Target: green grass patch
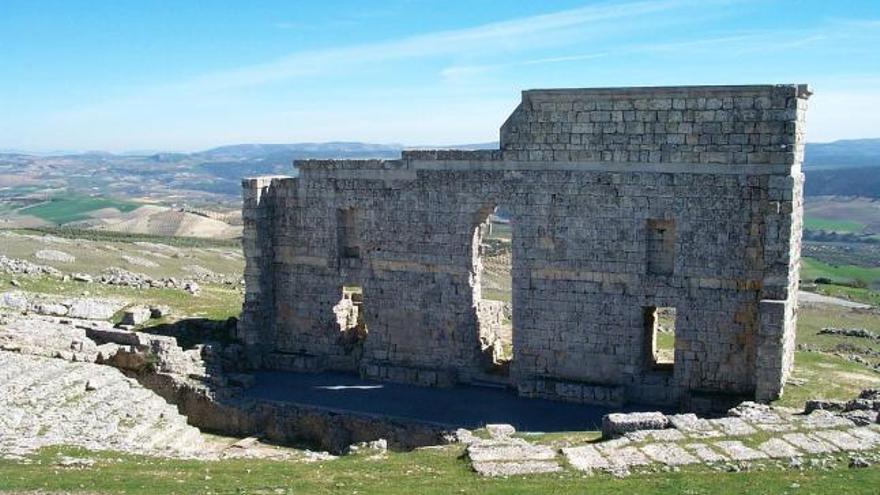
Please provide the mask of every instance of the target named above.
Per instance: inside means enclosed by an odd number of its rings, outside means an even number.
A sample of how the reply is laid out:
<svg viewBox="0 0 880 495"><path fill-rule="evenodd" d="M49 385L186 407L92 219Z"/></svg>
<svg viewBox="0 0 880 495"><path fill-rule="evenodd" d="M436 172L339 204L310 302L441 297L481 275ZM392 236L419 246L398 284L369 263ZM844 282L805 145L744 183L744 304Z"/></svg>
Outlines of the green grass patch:
<svg viewBox="0 0 880 495"><path fill-rule="evenodd" d="M207 284L201 284L201 294L195 297L182 290L161 288L149 289L141 289L104 285L96 283L87 284L71 281L66 282L48 277L17 277L7 274L0 274L0 291L12 289L10 282L14 277L20 285L20 289L29 292L67 296L82 296L86 291L90 297L113 298L129 301L133 303L161 305L169 306L175 315L204 318L214 320L223 320L240 314L243 296L239 290L226 286Z"/></svg>
<svg viewBox="0 0 880 495"><path fill-rule="evenodd" d="M806 230L819 230L831 232L851 232L858 233L863 231L866 227L866 225L856 221L838 220L824 218L810 217L805 218L804 226Z"/></svg>
<svg viewBox="0 0 880 495"><path fill-rule="evenodd" d="M871 289L863 288L857 288L833 284L818 284L815 292L821 294L849 300L874 306L880 306L880 292Z"/></svg>
<svg viewBox="0 0 880 495"><path fill-rule="evenodd" d="M45 228L11 229L15 232L26 234L46 234L69 239L86 240L101 242L120 242L124 243L143 242L152 242L164 244L176 247L191 247L196 248L219 247L241 247L241 239L219 239L195 237L167 236L91 230L87 229L79 229L61 226Z"/></svg>
<svg viewBox="0 0 880 495"><path fill-rule="evenodd" d="M792 377L796 380L786 385L783 396L775 405L787 406L799 408L803 407L806 400L818 399L848 400L857 396L862 389L880 386L880 375L864 366L830 354L815 352L797 352L795 358L795 367Z"/></svg>
<svg viewBox="0 0 880 495"><path fill-rule="evenodd" d="M849 337L834 335L819 335L818 333L824 328L832 327L837 328L863 328L880 334L880 313L864 311L854 311L846 308L824 305L820 307L814 306L800 307L798 315L798 326L797 343L809 345L831 351L839 344L846 343L880 351L880 341L855 337Z"/></svg>
<svg viewBox="0 0 880 495"><path fill-rule="evenodd" d="M865 328L871 330L880 330L880 315L874 312L854 311L846 308L823 305L819 307L813 306L803 307L799 310L797 332L797 343L806 345L821 352L797 351L795 359L795 366L791 381L786 385L783 396L776 404L786 406L801 408L808 399L822 398L840 400L850 400L863 389L880 386L880 374L866 366L834 355L840 345L854 346L869 351L880 350L880 342L859 338L834 335L817 335L821 329L827 327Z"/></svg>
<svg viewBox="0 0 880 495"><path fill-rule="evenodd" d="M587 475L570 469L556 474L486 479L472 472L458 445L445 448L390 454L385 459L373 460L357 455L315 464L245 459L208 462L160 459L107 453L90 453L78 449L60 448L43 449L28 465L8 460L0 460L0 491L18 491L153 494L213 493L222 494L313 494L336 493L381 494L450 494L592 493L615 494L709 494L713 495L755 493L835 493L844 487L847 494L876 494L880 481L880 466L848 470L845 459L836 462L832 470L803 470L769 469L735 473L719 472L700 466L684 468L677 472L635 474L621 480L606 474ZM95 466L83 468L65 468L54 465L61 454L96 459Z"/></svg>
<svg viewBox="0 0 880 495"><path fill-rule="evenodd" d="M23 208L19 210L22 214L32 215L58 225L89 218L89 213L103 208L115 208L122 212L129 212L143 205L134 202L110 198L73 195L64 195L51 198L46 202Z"/></svg>
<svg viewBox="0 0 880 495"><path fill-rule="evenodd" d="M880 282L880 268L851 265L832 265L812 258L806 257L802 259L801 276L802 280L813 280L817 278L827 278L833 281L850 283L857 280L865 281L868 285L873 285Z"/></svg>

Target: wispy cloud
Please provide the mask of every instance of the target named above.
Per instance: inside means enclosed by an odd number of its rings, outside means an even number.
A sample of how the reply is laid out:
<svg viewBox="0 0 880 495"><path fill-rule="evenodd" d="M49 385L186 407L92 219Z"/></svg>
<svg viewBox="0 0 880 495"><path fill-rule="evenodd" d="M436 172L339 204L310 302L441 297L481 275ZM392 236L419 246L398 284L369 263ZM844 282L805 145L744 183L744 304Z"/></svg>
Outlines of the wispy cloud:
<svg viewBox="0 0 880 495"><path fill-rule="evenodd" d="M503 55L507 59L511 54L532 50L536 47L559 47L603 34L618 33L626 26L635 26L637 22L656 23L657 15L680 14L698 6L724 6L743 0L661 0L601 4L489 23L467 28L432 32L379 42L372 42L325 49L300 51L270 62L211 72L183 80L142 88L131 88L129 95L58 112L57 118L65 121L100 118L132 108L144 108L159 104L169 105L175 101L190 105L208 98L222 99L224 94L270 84L326 75L349 76L361 68L408 60L423 60L440 57L459 57L463 55L482 57ZM516 63L526 65L566 61L566 57L553 57ZM592 58L600 55L586 54L568 60ZM492 69L472 68L460 72Z"/></svg>
<svg viewBox="0 0 880 495"><path fill-rule="evenodd" d="M449 81L461 82L469 78L485 75L494 71L525 66L589 60L611 57L618 57L642 54L673 54L677 56L690 56L698 52L718 52L722 50L728 53L741 54L759 51L778 51L806 46L830 38L825 34L813 34L796 31L783 32L777 31L756 32L674 42L624 45L600 52L541 58L494 64L454 65L440 70L440 76Z"/></svg>
<svg viewBox="0 0 880 495"><path fill-rule="evenodd" d="M449 81L461 80L490 72L495 70L519 67L567 62L588 60L602 58L610 54L606 52L593 53L531 59L511 62L507 63L451 66L440 70L440 76Z"/></svg>
<svg viewBox="0 0 880 495"><path fill-rule="evenodd" d="M200 90L222 90L270 83L302 76L313 75L336 70L389 61L473 52L509 51L531 46L536 43L549 44L563 40L572 30L614 21L624 21L705 3L694 0L664 0L660 1L641 1L619 4L607 4L578 8L487 24L469 28L436 32L387 41L320 50L298 52L271 62L206 74L177 84L178 89L196 88Z"/></svg>
<svg viewBox="0 0 880 495"><path fill-rule="evenodd" d="M122 88L119 96L52 113L51 124L60 129L83 129L99 122L123 136L125 132L153 132L155 136L166 136L169 116L182 116L174 125L199 129L213 140L224 136L233 141L241 132L294 133L301 138L318 139L325 136L363 137L366 131L405 140L408 133L423 141L431 126L449 136L442 124L474 135L475 129L492 129L496 120L502 119L510 102L497 101L487 104L486 99L520 85L570 79L537 76L554 64L572 64L585 82L599 84L623 80L644 84L677 77L674 70L657 72L655 67L678 63L711 64L721 76L696 76L699 83L741 76L724 74L725 57L740 57L753 63L739 66L739 71L765 75L752 67L768 53L782 54L815 45L830 53L840 39L872 32L876 21L831 20L815 26L788 30L727 30L726 18L747 0L663 0L594 5L463 28L317 50L302 50L268 62L206 73L199 76L143 88ZM361 84L358 73L374 74L385 69L407 76L416 65L423 71L416 86L411 81L396 83L393 75L384 76L372 97L363 97L370 84ZM456 101L480 108L480 115L492 114L465 130L450 110ZM348 80L356 81L333 94L341 95L351 87L358 96L342 101L315 88L326 82L329 87ZM411 115L407 108L389 109L384 100L410 90L407 101L417 102ZM278 29L309 29L294 19L278 23ZM715 21L710 29L689 30L708 19ZM805 79L803 69L792 69L792 80ZM431 122L420 120L427 108L433 108ZM378 112L384 112L380 132L375 123ZM482 77L504 72L505 78ZM235 122L223 118L234 114ZM430 99L444 97L442 103ZM349 103L362 110L360 115Z"/></svg>

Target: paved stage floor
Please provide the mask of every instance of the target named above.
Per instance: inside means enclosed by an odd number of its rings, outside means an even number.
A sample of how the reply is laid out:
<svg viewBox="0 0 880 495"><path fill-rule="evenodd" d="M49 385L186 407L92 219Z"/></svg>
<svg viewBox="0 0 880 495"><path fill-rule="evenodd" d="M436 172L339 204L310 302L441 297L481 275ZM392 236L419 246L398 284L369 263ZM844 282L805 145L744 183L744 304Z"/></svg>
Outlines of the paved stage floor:
<svg viewBox="0 0 880 495"><path fill-rule="evenodd" d="M520 431L544 432L594 430L600 429L602 416L610 412L656 410L656 407L632 405L621 408L569 403L519 397L513 390L472 386L459 386L451 388L432 388L364 380L355 375L336 373L304 373L263 371L256 373L256 384L245 393L249 397L343 410L359 413L390 416L444 424L457 427L474 428L490 423L510 423Z"/></svg>

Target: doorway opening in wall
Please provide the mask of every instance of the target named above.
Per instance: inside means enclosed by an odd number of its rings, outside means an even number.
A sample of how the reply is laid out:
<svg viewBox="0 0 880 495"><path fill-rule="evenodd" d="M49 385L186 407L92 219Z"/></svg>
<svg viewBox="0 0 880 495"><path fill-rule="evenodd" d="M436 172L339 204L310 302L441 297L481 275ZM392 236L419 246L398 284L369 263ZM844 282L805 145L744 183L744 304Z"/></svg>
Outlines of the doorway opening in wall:
<svg viewBox="0 0 880 495"><path fill-rule="evenodd" d="M513 340L513 312L512 247L513 227L509 210L503 207L493 206L485 209L481 214L482 222L478 225L474 234L474 295L479 327L479 336L483 359L484 370L494 375L508 375L510 364L514 357Z"/></svg>
<svg viewBox="0 0 880 495"><path fill-rule="evenodd" d="M645 309L646 340L650 345L646 346L649 352L648 363L652 368L662 370L670 370L674 367L676 331L676 307L660 307L652 306Z"/></svg>
<svg viewBox="0 0 880 495"><path fill-rule="evenodd" d="M363 352L363 344L367 337L368 331L365 320L363 287L358 286L342 286L341 300L332 308L340 331L338 341L345 353L353 358L353 366L357 366Z"/></svg>

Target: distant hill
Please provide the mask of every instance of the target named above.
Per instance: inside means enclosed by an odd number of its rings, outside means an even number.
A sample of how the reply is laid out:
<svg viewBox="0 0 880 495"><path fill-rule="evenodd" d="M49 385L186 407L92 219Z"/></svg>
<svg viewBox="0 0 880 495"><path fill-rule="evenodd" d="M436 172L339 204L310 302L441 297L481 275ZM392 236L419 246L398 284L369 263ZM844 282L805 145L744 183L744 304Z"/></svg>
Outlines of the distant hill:
<svg viewBox="0 0 880 495"><path fill-rule="evenodd" d="M880 168L868 166L856 168L834 169L805 170L806 179L805 196L837 196L860 197L880 199Z"/></svg>
<svg viewBox="0 0 880 495"><path fill-rule="evenodd" d="M368 155L375 156L396 156L404 146L396 144L378 144L355 142L327 142L323 143L262 144L240 144L223 146L192 154L200 157L217 160L230 159L267 159L278 156L315 157L314 158L360 156Z"/></svg>
<svg viewBox="0 0 880 495"><path fill-rule="evenodd" d="M194 205L223 203L230 207L236 206L240 197L240 181L243 177L263 175L297 175L292 163L295 159L366 158L394 159L399 157L402 150L413 148L478 149L497 149L498 142L438 146L430 145L408 147L398 144L389 144L338 141L321 143L234 144L191 153L146 151L141 155L133 153L113 154L99 151L54 154L0 153L0 203L13 203L13 207L22 206L52 195L52 191L65 191L88 196L100 195L118 198L134 198L161 203ZM807 143L805 169L808 177L807 195L857 195L874 198L880 196L880 186L874 170L880 172L880 139L862 139L820 143Z"/></svg>
<svg viewBox="0 0 880 495"><path fill-rule="evenodd" d="M868 167L880 167L880 138L873 139L841 140L828 143L806 143L804 168L808 170Z"/></svg>

